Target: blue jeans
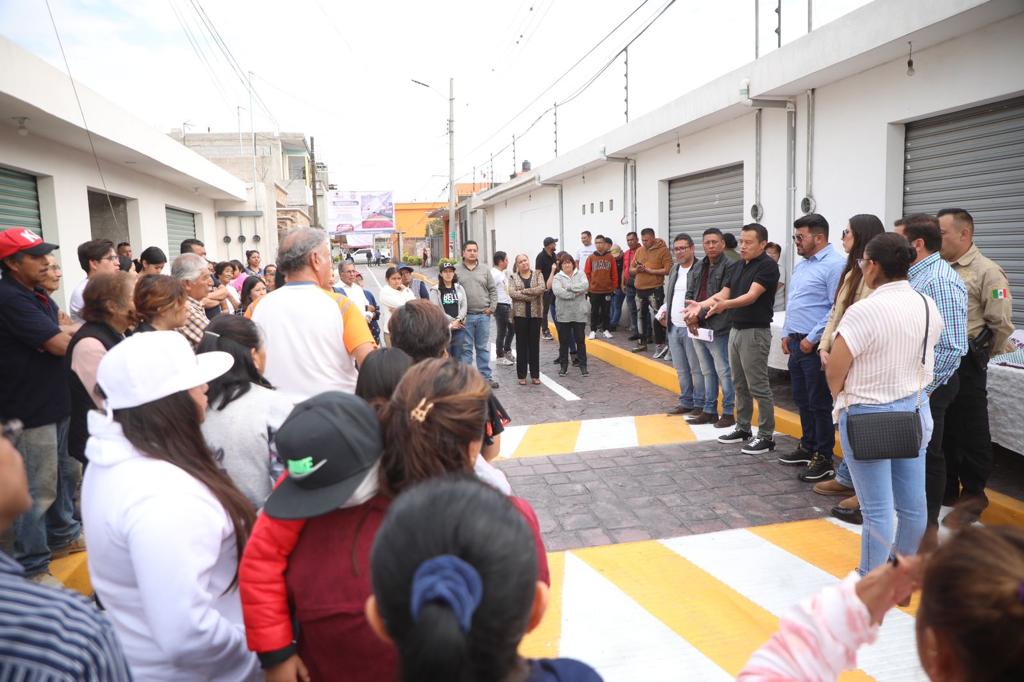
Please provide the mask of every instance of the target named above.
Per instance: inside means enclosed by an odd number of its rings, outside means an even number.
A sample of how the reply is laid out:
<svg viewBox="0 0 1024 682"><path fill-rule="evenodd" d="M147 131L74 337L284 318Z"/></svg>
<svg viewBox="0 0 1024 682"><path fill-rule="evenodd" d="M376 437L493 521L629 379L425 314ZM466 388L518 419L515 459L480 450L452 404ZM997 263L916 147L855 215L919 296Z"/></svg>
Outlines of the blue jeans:
<svg viewBox="0 0 1024 682"><path fill-rule="evenodd" d="M462 362L473 365L474 348L476 355L476 366L481 375L490 382L492 377L490 362L489 335L492 317L481 313L469 313L465 322L466 341L463 346Z"/></svg>
<svg viewBox="0 0 1024 682"><path fill-rule="evenodd" d="M668 330L667 339L670 350L672 362L677 374L680 389L679 406L685 409L699 408L706 412L717 414L716 395L706 391L705 379L700 369L699 363L693 343L689 338L685 327L673 326Z"/></svg>
<svg viewBox="0 0 1024 682"><path fill-rule="evenodd" d="M624 288L624 293L628 309L629 309L630 320L632 328L637 334L641 334L639 324L639 310L636 301L636 290L633 285L627 284Z"/></svg>
<svg viewBox="0 0 1024 682"><path fill-rule="evenodd" d="M47 513L57 498L58 490L58 466L59 454L57 423L25 429L13 444L22 456L27 476L29 490L33 503L31 508L14 521L14 557L24 567L26 578L48 571L51 554L47 539Z"/></svg>
<svg viewBox="0 0 1024 682"><path fill-rule="evenodd" d="M836 468L836 475L835 480L841 485L848 488L854 488L852 477L847 462L847 456L844 452L844 457L840 460L839 464Z"/></svg>
<svg viewBox="0 0 1024 682"><path fill-rule="evenodd" d="M884 563L894 554L911 555L916 553L927 524L926 488L925 483L926 449L931 437L933 423L927 399L923 399L919 415L922 432L922 440L917 457L910 459L889 459L869 461L857 461L848 439L847 428L848 414L858 414L915 410L916 394L890 403L879 405L854 405L840 412L840 436L846 462L851 473L863 516L863 531L861 537L861 556L858 571L862 576ZM894 511L897 518L897 524L894 533L893 520Z"/></svg>
<svg viewBox="0 0 1024 682"><path fill-rule="evenodd" d="M49 548L58 549L73 542L80 536L81 524L74 517L74 498L81 476L81 464L69 455L68 444L69 418L57 423L58 449L58 481L56 498L46 515L47 541Z"/></svg>
<svg viewBox="0 0 1024 682"><path fill-rule="evenodd" d="M617 288L612 294L611 305L609 320L609 327L616 328L620 322L622 311L622 306L625 296L622 292L621 288Z"/></svg>
<svg viewBox="0 0 1024 682"><path fill-rule="evenodd" d="M722 395L722 415L732 415L734 408L734 391L728 353L728 346L729 330L721 332L715 332L714 338L711 342L699 341L693 341L693 345L696 352L704 379L705 391L716 399L720 388Z"/></svg>
<svg viewBox="0 0 1024 682"><path fill-rule="evenodd" d="M800 337L791 336L786 340L789 353L788 361L793 399L799 410L802 434L800 442L804 450L813 453L817 453L831 459L833 455L835 442L835 432L831 414L833 406L831 394L821 364L816 345L809 353L804 353L800 347Z"/></svg>
<svg viewBox="0 0 1024 682"><path fill-rule="evenodd" d="M448 351L450 358L460 361L464 361L464 349L467 344L467 335L465 329L451 329L451 337Z"/></svg>
<svg viewBox="0 0 1024 682"><path fill-rule="evenodd" d="M569 352L575 356L578 352L577 345L575 336L573 331L568 340L568 344ZM551 318L557 326L558 323L557 316L557 310L556 301L558 300L553 298L550 305Z"/></svg>

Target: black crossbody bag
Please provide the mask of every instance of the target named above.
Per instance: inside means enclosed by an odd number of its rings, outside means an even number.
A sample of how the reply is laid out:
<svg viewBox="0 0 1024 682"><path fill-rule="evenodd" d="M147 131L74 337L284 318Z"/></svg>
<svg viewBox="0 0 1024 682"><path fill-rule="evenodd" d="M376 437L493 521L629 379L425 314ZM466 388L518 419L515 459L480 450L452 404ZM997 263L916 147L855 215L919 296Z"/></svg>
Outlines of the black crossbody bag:
<svg viewBox="0 0 1024 682"><path fill-rule="evenodd" d="M858 461L868 461L890 459L906 459L918 457L923 436L920 421L921 396L923 389L922 385L918 389L917 402L914 411L883 412L848 415L846 424L847 438L852 449L852 457ZM927 342L930 319L930 310L924 297L919 292L926 309L926 319L924 338L922 344L921 365L922 373L925 367Z"/></svg>

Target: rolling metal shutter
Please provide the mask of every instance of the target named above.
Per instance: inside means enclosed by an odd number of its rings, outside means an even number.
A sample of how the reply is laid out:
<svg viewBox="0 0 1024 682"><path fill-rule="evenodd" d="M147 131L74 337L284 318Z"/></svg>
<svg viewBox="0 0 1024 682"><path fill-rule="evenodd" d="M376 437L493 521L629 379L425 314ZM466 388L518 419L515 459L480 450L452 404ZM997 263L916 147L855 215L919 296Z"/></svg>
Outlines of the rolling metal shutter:
<svg viewBox="0 0 1024 682"><path fill-rule="evenodd" d="M1014 323L1017 328L1024 328L1024 98L1017 98L907 124L905 140L904 193L904 215L921 212L932 213L947 207L960 207L971 213L975 222L975 242L984 254L999 263L1008 275L1013 301Z"/></svg>
<svg viewBox="0 0 1024 682"><path fill-rule="evenodd" d="M166 209L168 244L168 253L170 258L175 257L170 254L178 254L180 249L181 242L187 239L196 237L195 222L195 214L167 207Z"/></svg>
<svg viewBox="0 0 1024 682"><path fill-rule="evenodd" d="M684 232L693 237L697 257L703 257L702 234L705 229L716 227L726 232L737 233L743 222L743 165L738 165L676 179L669 182L669 246L677 233Z"/></svg>
<svg viewBox="0 0 1024 682"><path fill-rule="evenodd" d="M36 180L34 176L0 168L0 230L16 227L27 228L42 237L42 231Z"/></svg>

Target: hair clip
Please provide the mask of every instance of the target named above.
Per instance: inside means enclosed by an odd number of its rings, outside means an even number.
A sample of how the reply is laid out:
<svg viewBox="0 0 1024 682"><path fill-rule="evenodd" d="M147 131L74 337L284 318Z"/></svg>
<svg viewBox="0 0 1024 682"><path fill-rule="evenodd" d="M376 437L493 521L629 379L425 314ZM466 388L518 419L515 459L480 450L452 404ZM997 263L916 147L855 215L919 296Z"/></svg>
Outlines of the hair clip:
<svg viewBox="0 0 1024 682"><path fill-rule="evenodd" d="M217 333L204 330L203 334L216 338L221 338L221 335Z"/></svg>
<svg viewBox="0 0 1024 682"><path fill-rule="evenodd" d="M426 403L426 399L424 397L413 410L411 410L410 415L411 419L420 423L423 423L426 419L430 411L434 405L433 403Z"/></svg>

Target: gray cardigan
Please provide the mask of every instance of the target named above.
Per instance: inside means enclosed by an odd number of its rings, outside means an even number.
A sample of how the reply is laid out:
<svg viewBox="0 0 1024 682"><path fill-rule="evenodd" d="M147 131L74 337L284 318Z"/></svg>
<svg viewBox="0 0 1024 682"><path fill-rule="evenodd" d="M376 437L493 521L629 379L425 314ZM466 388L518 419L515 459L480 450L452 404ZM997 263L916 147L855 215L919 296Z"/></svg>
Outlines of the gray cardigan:
<svg viewBox="0 0 1024 682"><path fill-rule="evenodd" d="M585 274L581 270L576 270L571 277L560 271L555 275L552 284L552 290L556 300L556 307L557 319L559 323L566 323L570 322L585 323L589 321L590 305L586 295L589 288L589 283Z"/></svg>
<svg viewBox="0 0 1024 682"><path fill-rule="evenodd" d="M483 313L485 309L496 310L497 302L497 290L489 267L479 261L473 271L465 267L464 263L460 262L456 268L459 283L464 287L467 296L468 314L478 314Z"/></svg>
<svg viewBox="0 0 1024 682"><path fill-rule="evenodd" d="M465 322L467 314L467 305L468 305L465 288L459 282L455 282L454 286L458 300L458 307L459 315L456 321ZM440 296L439 284L431 287L429 291L429 299L444 311ZM455 322L457 318L453 318L445 312L446 317L450 323Z"/></svg>

